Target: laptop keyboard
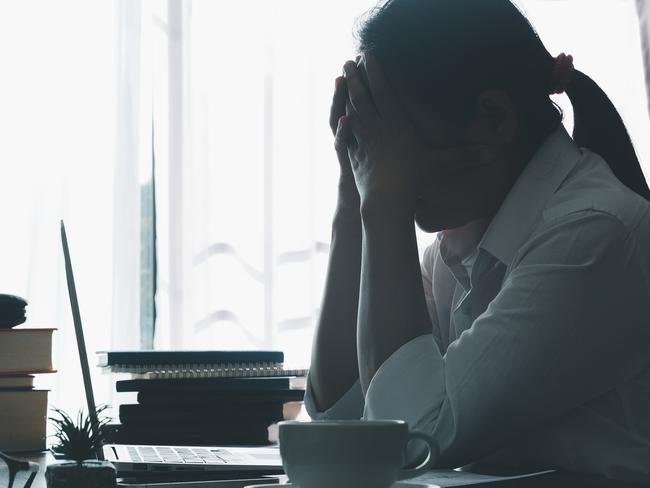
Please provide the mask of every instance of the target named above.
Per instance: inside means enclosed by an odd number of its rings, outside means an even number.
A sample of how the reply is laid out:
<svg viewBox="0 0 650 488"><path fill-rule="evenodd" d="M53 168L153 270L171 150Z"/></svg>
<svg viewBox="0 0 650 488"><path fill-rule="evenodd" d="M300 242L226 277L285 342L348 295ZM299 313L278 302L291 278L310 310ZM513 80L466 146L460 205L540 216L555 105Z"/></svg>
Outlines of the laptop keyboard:
<svg viewBox="0 0 650 488"><path fill-rule="evenodd" d="M195 448L183 448L144 446L127 446L127 450L132 462L145 463L195 464L227 464L227 460L217 454L227 455L224 451Z"/></svg>

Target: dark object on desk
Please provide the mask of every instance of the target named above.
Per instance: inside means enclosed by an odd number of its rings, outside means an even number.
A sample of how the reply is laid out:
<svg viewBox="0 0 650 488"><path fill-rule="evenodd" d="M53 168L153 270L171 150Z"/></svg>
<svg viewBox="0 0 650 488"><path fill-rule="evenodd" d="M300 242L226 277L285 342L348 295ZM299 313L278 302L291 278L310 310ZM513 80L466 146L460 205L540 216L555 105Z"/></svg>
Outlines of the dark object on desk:
<svg viewBox="0 0 650 488"><path fill-rule="evenodd" d="M128 444L166 445L183 446L218 446L223 445L246 446L262 446L270 444L268 428L272 422L232 422L227 419L222 422L214 423L176 424L170 422L154 424L123 425L117 428L113 443Z"/></svg>
<svg viewBox="0 0 650 488"><path fill-rule="evenodd" d="M153 391L140 391L138 395L139 404L124 405L120 406L120 419L121 423L113 442L120 443L166 445L208 445L261 446L270 444L269 426L278 421L295 419L300 410L300 403L290 402L286 400L302 400L304 390L289 390L289 378L224 378L201 380L132 380L127 383L136 387L154 385ZM177 391L174 387L180 384L189 389ZM158 383L165 383L167 388L161 388ZM276 385L282 389L268 389ZM258 389L262 384L266 389Z"/></svg>
<svg viewBox="0 0 650 488"><path fill-rule="evenodd" d="M56 454L63 455L66 459L75 461L80 464L89 459L95 459L106 439L106 427L110 418L103 413L108 409L108 405L102 405L96 408L98 420L97 430L93 429L90 417L84 416L82 410L77 414L76 421L63 411L57 408L52 408L57 416L48 418L55 426L54 436L58 442L52 449Z"/></svg>
<svg viewBox="0 0 650 488"><path fill-rule="evenodd" d="M158 406L214 406L222 404L225 400L231 403L239 402L244 403L254 402L275 401L291 402L291 401L303 401L305 391L288 389L284 390L252 391L196 392L185 392L181 395L171 395L167 393L155 391L140 391L137 396L138 403L141 405Z"/></svg>
<svg viewBox="0 0 650 488"><path fill-rule="evenodd" d="M104 351L98 352L98 362L100 367L123 366L129 365L135 368L140 365L144 367L166 365L173 366L245 363L282 363L285 355L279 351L207 351L145 350L143 351Z"/></svg>
<svg viewBox="0 0 650 488"><path fill-rule="evenodd" d="M118 351L98 352L98 365L106 370L117 373L130 373L141 379L194 378L233 378L256 377L299 376L305 377L307 373L307 369L284 369L284 354L280 351L213 351Z"/></svg>
<svg viewBox="0 0 650 488"><path fill-rule="evenodd" d="M179 445L208 446L222 445L239 446L262 446L270 444L268 427L284 418L284 402L303 398L304 391L291 389L293 376L280 376L286 372L283 368L284 353L277 351L147 351L129 352L117 351L99 354L99 364L113 372L131 372L135 378L115 382L117 392L138 392L138 404L120 406L120 425L116 427L112 441L121 444Z"/></svg>
<svg viewBox="0 0 650 488"><path fill-rule="evenodd" d="M182 392L196 392L203 393L222 392L226 394L242 391L282 391L290 388L290 377L276 377L270 378L209 378L187 379L142 379L122 380L116 382L116 392L165 392L169 394L174 394Z"/></svg>
<svg viewBox="0 0 650 488"><path fill-rule="evenodd" d="M121 405L119 409L119 419L122 424L159 424L165 422L175 424L191 424L203 419L207 419L235 421L264 421L270 423L284 419L285 404L281 402L263 403L231 403L226 402L212 406L176 406L172 407L166 406L153 407L144 405L132 404Z"/></svg>
<svg viewBox="0 0 650 488"><path fill-rule="evenodd" d="M4 329L13 327L23 323L26 321L26 311L27 301L21 297L5 294L0 294L0 328Z"/></svg>
<svg viewBox="0 0 650 488"><path fill-rule="evenodd" d="M55 462L47 467L46 474L47 488L116 488L116 471L114 466L110 462L95 460L87 460L80 463L72 461Z"/></svg>
<svg viewBox="0 0 650 488"><path fill-rule="evenodd" d="M136 369L143 368L148 371L152 365L160 369L163 365L170 369L187 366L190 370L192 366L217 364L221 365L239 363L282 363L285 355L279 351L205 351L146 350L142 351L98 351L98 367L109 367L118 366L122 368L129 367Z"/></svg>
<svg viewBox="0 0 650 488"><path fill-rule="evenodd" d="M24 488L30 488L39 470L39 465L30 461L23 461L12 457L0 452L0 457L7 465L9 473L8 488L12 488L17 474L20 471L28 471L31 473L23 487Z"/></svg>

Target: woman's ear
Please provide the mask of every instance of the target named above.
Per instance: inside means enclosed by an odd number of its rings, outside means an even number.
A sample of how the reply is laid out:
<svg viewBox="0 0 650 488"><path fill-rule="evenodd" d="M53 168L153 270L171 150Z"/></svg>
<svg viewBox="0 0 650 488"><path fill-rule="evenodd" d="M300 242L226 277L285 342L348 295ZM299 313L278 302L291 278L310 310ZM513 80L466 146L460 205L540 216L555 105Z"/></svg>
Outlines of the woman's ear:
<svg viewBox="0 0 650 488"><path fill-rule="evenodd" d="M509 145L515 140L518 127L518 119L514 104L510 96L502 90L491 89L483 92L478 96L476 103L475 121L477 126L481 133L481 138L486 143L490 145L497 146Z"/></svg>

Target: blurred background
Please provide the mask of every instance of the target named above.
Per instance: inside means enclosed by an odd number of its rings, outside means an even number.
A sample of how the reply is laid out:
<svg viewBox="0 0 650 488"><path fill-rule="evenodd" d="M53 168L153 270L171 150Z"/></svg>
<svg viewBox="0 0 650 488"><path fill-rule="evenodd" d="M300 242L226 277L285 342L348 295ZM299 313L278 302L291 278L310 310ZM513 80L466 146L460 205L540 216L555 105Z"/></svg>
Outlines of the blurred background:
<svg viewBox="0 0 650 488"><path fill-rule="evenodd" d="M338 169L327 119L334 81L346 59L354 58L353 24L376 2L364 0L92 0L9 0L0 2L0 212L3 231L0 246L0 292L18 294L29 299L28 326L55 327L54 363L59 374L38 378L40 386L53 388L49 404L74 412L84 401L58 233L59 219L66 220L91 366L97 350L150 348L201 349L282 349L290 366L308 367L313 328L318 314L327 261ZM594 78L610 96L624 118L645 170L650 175L650 132L639 13L635 0L518 0L552 54L573 53L576 67ZM114 394L109 376L93 371L97 402L110 402ZM565 109L565 124L571 129L572 117L569 101L562 95L555 100ZM421 252L435 236L418 234Z"/></svg>

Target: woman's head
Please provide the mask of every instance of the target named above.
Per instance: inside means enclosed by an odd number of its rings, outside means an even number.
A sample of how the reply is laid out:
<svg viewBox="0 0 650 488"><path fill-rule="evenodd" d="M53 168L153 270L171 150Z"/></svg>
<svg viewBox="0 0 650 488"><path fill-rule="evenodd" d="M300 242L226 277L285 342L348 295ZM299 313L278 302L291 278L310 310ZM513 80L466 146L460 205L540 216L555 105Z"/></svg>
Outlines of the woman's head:
<svg viewBox="0 0 650 488"><path fill-rule="evenodd" d="M492 146L497 156L494 167L479 169L474 184L459 177L457 187L448 191L438 188L422 198L436 198L429 205L439 207L442 202L451 214L443 225L463 224L462 220L490 215L474 215L479 207L493 213L496 209L487 209L489 201L498 206L504 196L497 193L507 191L527 160L516 162L517 158L529 157L542 141L561 124L562 114L550 99L552 74L555 62L526 18L510 0L388 0L370 11L361 24L357 33L360 52L372 52L381 64L387 77L399 94L417 126L434 145L459 145L471 143L485 143ZM606 96L591 79L576 70L567 92L574 106L575 122L574 138L579 145L589 147L606 159L619 179L646 198L650 196L629 138L618 113Z"/></svg>

